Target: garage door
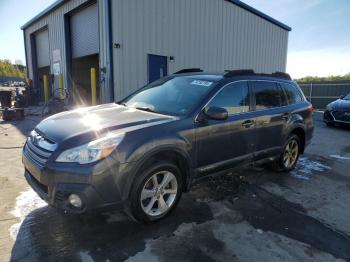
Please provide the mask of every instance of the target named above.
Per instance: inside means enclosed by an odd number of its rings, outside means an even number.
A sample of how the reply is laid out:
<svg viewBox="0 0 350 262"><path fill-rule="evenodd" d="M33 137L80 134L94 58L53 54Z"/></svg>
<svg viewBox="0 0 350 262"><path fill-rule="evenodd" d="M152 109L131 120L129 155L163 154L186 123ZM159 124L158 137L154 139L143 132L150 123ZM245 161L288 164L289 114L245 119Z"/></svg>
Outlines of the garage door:
<svg viewBox="0 0 350 262"><path fill-rule="evenodd" d="M72 53L72 57L75 58L99 53L99 45L98 22L98 8L96 3L76 13L71 16L71 35Z"/></svg>
<svg viewBox="0 0 350 262"><path fill-rule="evenodd" d="M49 45L48 30L44 30L35 34L35 41L37 57L37 66L38 68L45 67L50 65L49 52Z"/></svg>

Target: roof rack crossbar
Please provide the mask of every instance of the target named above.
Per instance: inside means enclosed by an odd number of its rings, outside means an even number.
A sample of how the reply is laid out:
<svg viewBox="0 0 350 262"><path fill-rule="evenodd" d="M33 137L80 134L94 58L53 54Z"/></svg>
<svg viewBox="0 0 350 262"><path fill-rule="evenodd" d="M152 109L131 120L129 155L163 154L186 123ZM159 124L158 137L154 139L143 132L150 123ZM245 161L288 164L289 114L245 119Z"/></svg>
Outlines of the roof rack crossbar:
<svg viewBox="0 0 350 262"><path fill-rule="evenodd" d="M289 74L282 72L280 72L278 71L271 74L259 73L255 73L254 70L250 69L244 69L240 70L226 70L227 73L223 76L226 77L230 77L244 75L264 76L270 77L274 77L283 78L288 80L292 80Z"/></svg>
<svg viewBox="0 0 350 262"><path fill-rule="evenodd" d="M186 68L188 69L183 69L176 72L174 74L190 73L195 72L203 72L203 70L199 68Z"/></svg>

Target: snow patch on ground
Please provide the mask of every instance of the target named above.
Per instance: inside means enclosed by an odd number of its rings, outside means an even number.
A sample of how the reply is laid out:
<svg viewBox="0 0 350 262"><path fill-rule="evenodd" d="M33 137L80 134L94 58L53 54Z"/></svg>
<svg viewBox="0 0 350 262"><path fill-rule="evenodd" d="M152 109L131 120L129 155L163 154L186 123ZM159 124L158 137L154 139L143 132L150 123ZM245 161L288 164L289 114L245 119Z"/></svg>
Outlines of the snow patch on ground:
<svg viewBox="0 0 350 262"><path fill-rule="evenodd" d="M20 222L15 224L10 227L9 231L11 236L13 240L16 240L19 229L22 223L26 217L29 213L36 209L47 205L47 203L40 198L32 189L28 189L27 191L21 192L19 196L16 199L16 204L15 209L10 212L10 214L20 219Z"/></svg>
<svg viewBox="0 0 350 262"><path fill-rule="evenodd" d="M298 161L296 168L294 171L290 172L291 176L297 178L297 179L308 180L310 179L310 176L316 172L321 172L332 169L331 168L331 167L325 165L315 160L311 160L305 157L301 157Z"/></svg>
<svg viewBox="0 0 350 262"><path fill-rule="evenodd" d="M90 255L89 255L88 251L82 251L78 253L80 254L79 255L82 262L94 262L94 261Z"/></svg>
<svg viewBox="0 0 350 262"><path fill-rule="evenodd" d="M330 157L343 160L350 160L350 157L346 157L338 155L330 155Z"/></svg>

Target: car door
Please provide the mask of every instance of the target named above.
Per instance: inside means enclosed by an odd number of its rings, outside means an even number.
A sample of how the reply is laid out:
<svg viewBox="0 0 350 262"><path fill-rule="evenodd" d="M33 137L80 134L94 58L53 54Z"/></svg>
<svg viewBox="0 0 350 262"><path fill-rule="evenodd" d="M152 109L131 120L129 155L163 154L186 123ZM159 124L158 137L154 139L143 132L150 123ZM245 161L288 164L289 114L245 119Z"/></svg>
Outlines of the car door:
<svg viewBox="0 0 350 262"><path fill-rule="evenodd" d="M242 162L251 160L255 141L253 113L250 109L251 105L250 91L246 81L237 81L225 85L207 104L205 108L212 107L218 107L225 108L228 112L228 118L225 120L217 120L205 119L205 121L196 122L195 135L196 133L197 170L200 174L213 172Z"/></svg>
<svg viewBox="0 0 350 262"><path fill-rule="evenodd" d="M286 120L288 120L290 114L285 106L287 102L283 92L278 83L271 81L260 80L258 81L250 81L249 84L252 90L253 105L253 109L255 112L255 125L257 138L254 155L255 160L259 160L265 158L274 156L279 154L283 143L283 135L286 124Z"/></svg>

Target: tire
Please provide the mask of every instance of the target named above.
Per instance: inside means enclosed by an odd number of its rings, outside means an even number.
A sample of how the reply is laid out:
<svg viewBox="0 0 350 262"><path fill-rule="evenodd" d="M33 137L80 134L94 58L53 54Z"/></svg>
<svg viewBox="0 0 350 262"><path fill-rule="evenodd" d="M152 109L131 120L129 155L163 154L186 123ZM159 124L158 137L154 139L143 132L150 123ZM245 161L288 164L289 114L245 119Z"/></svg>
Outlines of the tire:
<svg viewBox="0 0 350 262"><path fill-rule="evenodd" d="M325 122L328 127L333 127L334 125L334 123L330 122Z"/></svg>
<svg viewBox="0 0 350 262"><path fill-rule="evenodd" d="M177 166L170 162L161 161L155 163L145 170L138 174L136 179L133 185L130 197L130 213L128 212L136 221L149 223L157 221L169 215L176 206L180 199L182 194L182 176L180 171ZM169 182L163 186L161 184L165 182ZM156 176L158 180L154 180ZM167 180L163 180L166 176Z"/></svg>
<svg viewBox="0 0 350 262"><path fill-rule="evenodd" d="M300 155L300 151L301 145L300 140L298 136L294 134L291 134L288 138L284 144L282 152L279 158L274 162L272 164L273 169L279 172L288 172L294 169L298 161ZM288 156L289 162L287 162L286 157L286 153ZM285 152L289 149L289 153ZM292 158L293 156L293 162L292 160L291 162ZM296 146L296 151L295 149Z"/></svg>

